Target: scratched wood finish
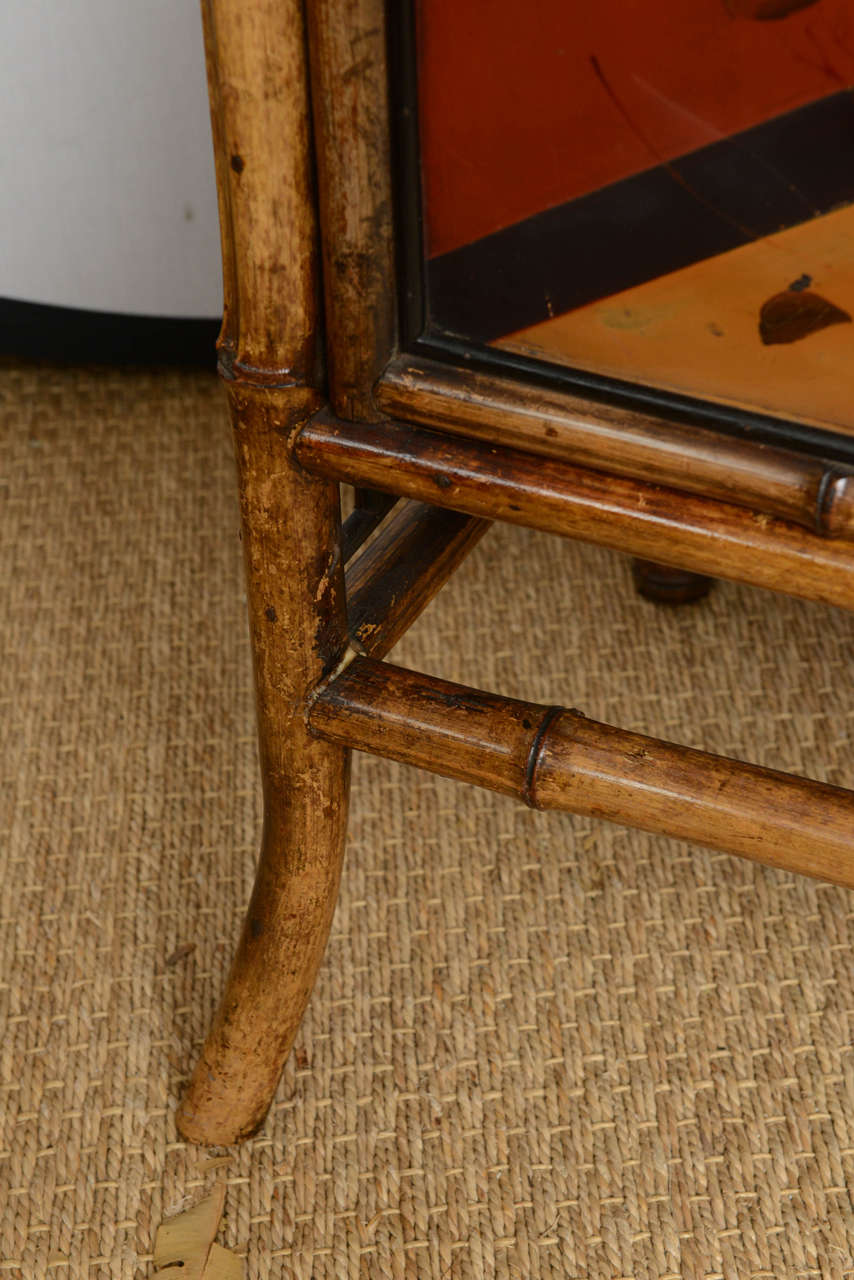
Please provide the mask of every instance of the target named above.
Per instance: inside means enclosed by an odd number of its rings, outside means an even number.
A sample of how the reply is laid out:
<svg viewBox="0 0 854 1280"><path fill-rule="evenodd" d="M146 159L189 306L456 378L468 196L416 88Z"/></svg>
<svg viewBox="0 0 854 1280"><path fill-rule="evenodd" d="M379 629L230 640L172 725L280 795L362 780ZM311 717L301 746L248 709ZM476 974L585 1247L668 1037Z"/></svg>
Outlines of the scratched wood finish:
<svg viewBox="0 0 854 1280"><path fill-rule="evenodd" d="M561 810L598 817L681 839L850 887L854 886L854 792L643 736L590 720L577 711L508 699L366 658L358 658L325 688L313 705L310 721L313 731L325 738L516 797L535 808Z"/></svg>
<svg viewBox="0 0 854 1280"><path fill-rule="evenodd" d="M308 998L325 945L336 899L346 822L349 759L346 749L317 741L305 728L304 709L308 690L338 663L347 646L337 484L307 475L291 462L292 435L321 402L311 384L316 372L317 262L300 0L212 0L207 9L215 140L228 157L223 241L233 249L233 305L221 365L229 395L238 466L250 625L255 668L264 817L260 857L249 911L221 1003L177 1117L178 1129L190 1140L207 1144L229 1144L253 1132L264 1119ZM270 139L275 139L275 164L271 162Z"/></svg>
<svg viewBox="0 0 854 1280"><path fill-rule="evenodd" d="M392 206L384 0L309 0L307 7L323 262L329 393L334 409L345 418L372 420L382 416L373 401L373 387L394 350L396 331Z"/></svg>
<svg viewBox="0 0 854 1280"><path fill-rule="evenodd" d="M828 536L854 539L854 475L843 467L777 447L731 437L702 428L516 381L402 355L389 364L377 393L378 402L390 416L466 437L472 437L632 478L644 480L776 515Z"/></svg>
<svg viewBox="0 0 854 1280"><path fill-rule="evenodd" d="M313 180L309 152L310 124L306 111L295 106L305 101L307 91L302 10L298 0L254 0L250 6L235 0L205 0L203 14L207 31L209 82L221 210L227 217L222 229L227 287L231 290L229 331L235 375L272 385L318 379L316 323L319 284L315 258L317 232L313 201ZM275 139L275 163L271 163L271 139Z"/></svg>
<svg viewBox="0 0 854 1280"><path fill-rule="evenodd" d="M819 537L794 524L701 497L569 465L557 460L396 424L339 424L329 413L319 413L300 432L294 449L306 469L346 482L376 486L416 500L435 503L476 516L502 520L609 547L646 559L708 575L728 578L849 609L854 607L854 558L847 542Z"/></svg>
<svg viewBox="0 0 854 1280"><path fill-rule="evenodd" d="M237 290L236 286L228 152L225 137L225 116L221 93L221 82L215 34L214 0L202 0L201 5L211 125L216 177L223 285L223 315L217 346L222 361L230 366L234 360Z"/></svg>
<svg viewBox="0 0 854 1280"><path fill-rule="evenodd" d="M530 745L545 710L537 705L447 682L370 658L356 657L344 672L323 688L310 713L311 731L331 740L346 740L355 747L510 795L523 794Z"/></svg>
<svg viewBox="0 0 854 1280"><path fill-rule="evenodd" d="M376 538L349 566L346 575L347 608L350 645L360 653L382 658L412 624L487 530L490 522L424 504L411 502L402 504L389 518Z"/></svg>

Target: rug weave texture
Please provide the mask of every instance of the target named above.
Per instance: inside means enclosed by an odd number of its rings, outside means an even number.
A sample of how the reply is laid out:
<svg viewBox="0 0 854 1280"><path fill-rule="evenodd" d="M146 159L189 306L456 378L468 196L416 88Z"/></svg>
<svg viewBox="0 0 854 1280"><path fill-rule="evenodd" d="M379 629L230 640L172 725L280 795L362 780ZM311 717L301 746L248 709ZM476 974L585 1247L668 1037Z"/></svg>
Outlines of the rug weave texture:
<svg viewBox="0 0 854 1280"><path fill-rule="evenodd" d="M854 893L675 842L567 816L534 814L515 802L364 756L355 761L350 836L339 905L318 983L268 1121L256 1140L216 1155L179 1141L173 1112L215 1006L249 894L260 818L251 672L231 445L221 389L204 373L70 369L0 364L0 655L0 1278L148 1278L156 1225L224 1179L227 1205L219 1241L244 1255L248 1280L476 1280L677 1280L774 1280L854 1277ZM516 529L493 528L393 654L395 661L513 696L576 706L595 718L852 787L854 619L840 612L724 583L702 604L667 612L635 597L626 558Z"/></svg>

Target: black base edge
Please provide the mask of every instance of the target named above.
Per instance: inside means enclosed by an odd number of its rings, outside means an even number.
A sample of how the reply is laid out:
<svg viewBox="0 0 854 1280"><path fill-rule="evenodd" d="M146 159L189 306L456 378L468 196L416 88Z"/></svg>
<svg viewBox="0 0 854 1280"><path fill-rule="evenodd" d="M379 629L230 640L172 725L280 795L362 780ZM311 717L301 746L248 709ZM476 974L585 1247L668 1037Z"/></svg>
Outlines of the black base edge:
<svg viewBox="0 0 854 1280"><path fill-rule="evenodd" d="M125 365L164 364L216 369L215 345L221 321L216 319L157 317L93 311L0 298L0 355L63 363Z"/></svg>

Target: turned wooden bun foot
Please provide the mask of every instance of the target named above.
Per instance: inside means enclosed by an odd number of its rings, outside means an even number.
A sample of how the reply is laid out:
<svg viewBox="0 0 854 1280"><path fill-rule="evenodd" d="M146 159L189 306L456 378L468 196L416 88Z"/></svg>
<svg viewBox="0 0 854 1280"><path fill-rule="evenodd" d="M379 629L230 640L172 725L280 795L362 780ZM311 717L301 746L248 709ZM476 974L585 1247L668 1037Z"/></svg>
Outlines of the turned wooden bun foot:
<svg viewBox="0 0 854 1280"><path fill-rule="evenodd" d="M714 578L681 569L674 568L650 561L634 558L632 562L632 574L637 591L644 598L659 604L678 605L693 603L707 596L714 582Z"/></svg>

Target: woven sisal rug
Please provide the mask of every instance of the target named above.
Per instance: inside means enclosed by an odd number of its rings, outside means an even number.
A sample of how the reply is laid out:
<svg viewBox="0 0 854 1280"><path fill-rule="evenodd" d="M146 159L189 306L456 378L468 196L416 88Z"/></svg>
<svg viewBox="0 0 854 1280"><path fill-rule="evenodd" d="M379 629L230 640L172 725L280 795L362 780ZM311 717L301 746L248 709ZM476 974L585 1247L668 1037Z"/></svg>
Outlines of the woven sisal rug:
<svg viewBox="0 0 854 1280"><path fill-rule="evenodd" d="M219 388L207 374L0 366L0 539L4 577L0 618L0 858L0 1276L70 1280L150 1276L153 1235L160 1221L224 1179L226 1213L219 1242L243 1254L249 1279L589 1280L778 1280L854 1276L853 894L659 838L527 810L512 802L367 757L356 760L349 851L329 950L271 1116L258 1138L238 1150L210 1153L178 1142L173 1111L217 998L249 890L259 818L251 681L229 434ZM671 613L639 601L622 557L520 531L494 528L393 655L436 674L544 702L564 701L608 721L852 786L854 618L726 583L701 604Z"/></svg>

